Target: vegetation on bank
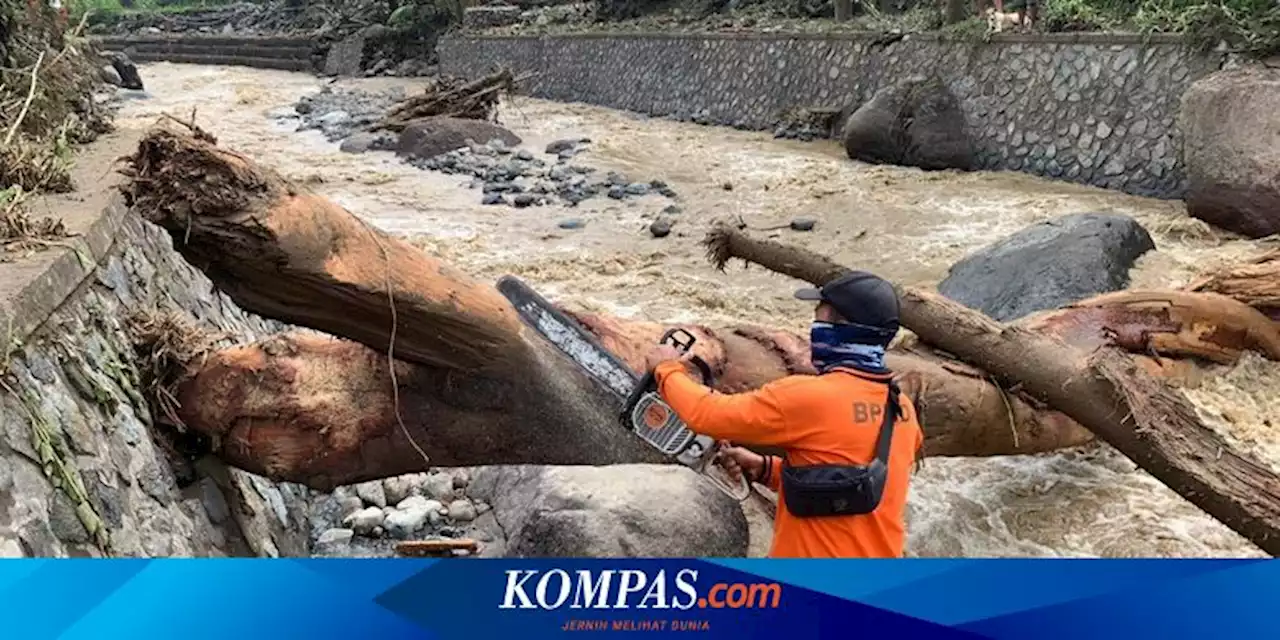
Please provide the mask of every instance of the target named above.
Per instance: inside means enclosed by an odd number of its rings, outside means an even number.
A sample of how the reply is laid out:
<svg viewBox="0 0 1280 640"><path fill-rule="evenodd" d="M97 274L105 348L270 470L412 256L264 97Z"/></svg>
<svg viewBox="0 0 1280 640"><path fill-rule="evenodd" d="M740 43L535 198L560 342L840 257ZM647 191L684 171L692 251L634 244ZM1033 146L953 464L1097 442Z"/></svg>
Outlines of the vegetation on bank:
<svg viewBox="0 0 1280 640"><path fill-rule="evenodd" d="M241 0L69 0L68 4L71 15L78 17L87 12L99 15L117 14L131 12L147 13L180 12L204 9L234 4Z"/></svg>
<svg viewBox="0 0 1280 640"><path fill-rule="evenodd" d="M52 221L31 221L23 213L23 204L33 193L70 191L73 187L70 174L72 145L92 140L110 128L109 118L91 99L98 77L98 60L79 36L79 24L68 21L68 16L43 3L24 0L0 0L0 249L58 234L62 225Z"/></svg>
<svg viewBox="0 0 1280 640"><path fill-rule="evenodd" d="M976 0L593 0L596 21L620 23L666 23L685 24L708 23L734 29L773 27L811 31L931 32L936 31L983 36L987 31L986 21L980 18ZM1184 34L1199 48L1211 48L1223 43L1229 50L1261 57L1280 54L1280 1L1264 0L1004 0L1005 12L1022 10L1035 3L1039 19L1032 29L1038 32L1111 32Z"/></svg>

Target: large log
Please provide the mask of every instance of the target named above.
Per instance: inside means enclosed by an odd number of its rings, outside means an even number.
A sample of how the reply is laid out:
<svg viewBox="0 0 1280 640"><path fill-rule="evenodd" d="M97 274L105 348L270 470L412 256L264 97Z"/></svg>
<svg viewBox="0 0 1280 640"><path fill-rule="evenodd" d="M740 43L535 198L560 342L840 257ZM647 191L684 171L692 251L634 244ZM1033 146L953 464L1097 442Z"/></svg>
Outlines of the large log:
<svg viewBox="0 0 1280 640"><path fill-rule="evenodd" d="M1280 323L1280 247L1265 253L1250 261L1225 268L1210 274L1192 283L1186 288L1190 291L1211 292L1225 295L1249 304L1274 320Z"/></svg>
<svg viewBox="0 0 1280 640"><path fill-rule="evenodd" d="M122 188L130 204L172 235L177 250L245 310L360 342L367 350L322 336L293 336L251 349L224 353L199 379L200 393L184 392L183 419L194 429L219 437L229 462L274 478L327 487L425 469L436 460L561 461L568 463L659 462L662 458L636 438L620 438L611 397L546 342L524 328L514 310L494 288L477 282L236 153L218 148L209 136L159 128L144 138L127 171L134 179ZM332 389L334 394L289 398L296 377L311 380L309 390ZM421 413L432 417L428 430L412 430ZM379 393L392 396L390 407L378 406ZM405 386L414 388L413 396L396 397ZM284 408L294 400L306 410Z"/></svg>
<svg viewBox="0 0 1280 640"><path fill-rule="evenodd" d="M433 466L508 464L606 464L630 461L629 435L619 428L571 433L546 424L534 405L525 414L488 411L474 401L490 391L464 375L443 378L432 368L396 360L395 387L384 354L353 342L298 331L207 355L178 390L180 420L189 428L214 437L218 454L234 465L266 476L323 488L421 470L425 463L413 446L421 446ZM924 456L987 456L1046 452L1089 442L1094 436L1070 418L1020 391L1000 389L985 372L914 345L892 350L887 360L918 407L926 435ZM715 389L728 393L747 391L789 374L812 374L807 340L790 332L749 326L718 329L681 324L700 338L696 349L716 371ZM568 312L636 372L643 366L645 354L671 325ZM1053 322L1044 329L1068 328L1072 338L1093 346L1099 338L1081 330L1101 316L1090 311L1087 322ZM1139 358L1160 376L1183 374L1185 360ZM570 396L555 400L571 406L592 399ZM404 428L395 415L399 406ZM1079 308L1095 309L1085 301Z"/></svg>
<svg viewBox="0 0 1280 640"><path fill-rule="evenodd" d="M1055 336L1001 323L934 293L899 286L902 324L928 343L1006 381L1017 383L1031 394L1078 421L1179 494L1272 555L1280 551L1280 478L1264 465L1239 452L1220 435L1200 421L1193 406L1182 395L1148 374L1118 348L1105 345L1089 350L1074 347ZM819 285L849 269L800 248L750 238L727 226L719 226L706 239L710 259L721 268L733 257Z"/></svg>
<svg viewBox="0 0 1280 640"><path fill-rule="evenodd" d="M215 453L233 465L269 477L323 489L427 469L420 447L433 467L509 464L609 464L640 461L669 462L633 447L638 440L623 430L609 410L617 408L605 400L567 388L545 399L521 398L514 403L494 396L495 383L396 360L394 383L384 355L357 343L297 331L209 354L178 388L178 417L186 428L213 437ZM892 355L890 364L907 379L903 389L916 401L926 429L925 455L980 456L1043 452L1086 443L1093 436L1060 413L1032 405L1016 395L1005 394L979 372L957 368L941 360L906 352ZM792 372L786 361L808 357L806 353L785 354L731 330L703 336L701 352L720 352L713 365L721 372L716 387L727 392L751 389ZM615 336L653 338L652 345L665 329L662 325L613 321L609 324L617 333L600 335L607 347ZM527 363L525 379L557 374L563 358L556 356L546 363ZM642 349L617 350L630 364L644 361ZM547 404L558 405L554 414L546 413ZM703 334L706 328L685 326ZM596 426L581 423L595 418Z"/></svg>

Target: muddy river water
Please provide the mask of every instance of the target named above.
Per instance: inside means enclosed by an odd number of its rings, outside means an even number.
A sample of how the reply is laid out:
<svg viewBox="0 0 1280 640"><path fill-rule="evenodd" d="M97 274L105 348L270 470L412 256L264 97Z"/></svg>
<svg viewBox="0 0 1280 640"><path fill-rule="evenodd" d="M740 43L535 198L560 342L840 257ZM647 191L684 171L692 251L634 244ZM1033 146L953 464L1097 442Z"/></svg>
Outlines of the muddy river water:
<svg viewBox="0 0 1280 640"><path fill-rule="evenodd" d="M154 63L143 68L150 98L126 101L117 123L123 128L145 128L166 112L185 117L197 108L197 121L229 146L298 179L385 230L411 237L421 246L487 282L507 272L526 279L550 297L577 307L658 321L749 322L804 330L811 308L790 298L795 281L738 266L720 274L707 265L697 241L713 219L739 215L755 229L784 225L796 215L818 220L814 233L768 232L905 284L936 286L953 262L990 242L1038 221L1072 213L1104 211L1134 216L1151 232L1159 249L1143 257L1133 274L1134 287L1177 287L1208 268L1261 253L1261 244L1227 238L1186 217L1181 203L1146 199L1006 172L934 173L850 162L835 143L775 141L769 134L677 123L597 107L515 98L503 106L501 120L536 153L555 138L588 137L594 142L574 161L641 180L663 179L679 193L677 222L669 238L651 239L646 226L671 201L657 194L625 202L596 197L571 210L557 204L526 209L483 205L466 178L423 171L401 163L390 153L346 154L316 131L296 132L297 121L281 120L298 98L317 91L327 81L299 73ZM1159 483L1107 446L1058 453L985 459L928 459L914 480L909 511L909 554L920 556L1261 556L1261 552ZM1189 394L1211 421L1246 448L1271 461L1280 461L1280 438L1272 437L1271 425L1280 426L1280 366L1250 357ZM419 86L410 79L343 80L342 85L373 89ZM586 222L581 230L560 230L556 223L571 216Z"/></svg>

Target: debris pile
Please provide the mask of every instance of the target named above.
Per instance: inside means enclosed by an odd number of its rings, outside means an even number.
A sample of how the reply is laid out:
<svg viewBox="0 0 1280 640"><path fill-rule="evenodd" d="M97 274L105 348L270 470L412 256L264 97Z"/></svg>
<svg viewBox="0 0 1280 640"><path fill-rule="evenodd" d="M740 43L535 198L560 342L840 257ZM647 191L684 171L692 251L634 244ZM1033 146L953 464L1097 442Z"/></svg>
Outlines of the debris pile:
<svg viewBox="0 0 1280 640"><path fill-rule="evenodd" d="M414 121L424 118L438 116L494 121L502 94L513 90L516 79L509 69L503 70L470 82L450 76L435 76L421 94L407 98L393 107L375 128L396 131L402 130Z"/></svg>

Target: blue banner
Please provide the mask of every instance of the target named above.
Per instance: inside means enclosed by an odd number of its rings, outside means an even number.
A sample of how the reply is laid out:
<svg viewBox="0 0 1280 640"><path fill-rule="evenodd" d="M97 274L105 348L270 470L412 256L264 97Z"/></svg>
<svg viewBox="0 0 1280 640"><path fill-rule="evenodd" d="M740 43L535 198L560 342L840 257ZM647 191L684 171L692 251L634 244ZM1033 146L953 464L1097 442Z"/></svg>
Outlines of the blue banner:
<svg viewBox="0 0 1280 640"><path fill-rule="evenodd" d="M1280 564L1267 560L950 560L822 561L750 560L488 560L461 558L440 560L176 560L16 560L0 562L6 637L33 640L47 638L320 639L532 639L577 634L641 633L719 638L851 638L874 632L913 638L1195 638L1276 637L1280 619L1271 608L1280 600Z"/></svg>

